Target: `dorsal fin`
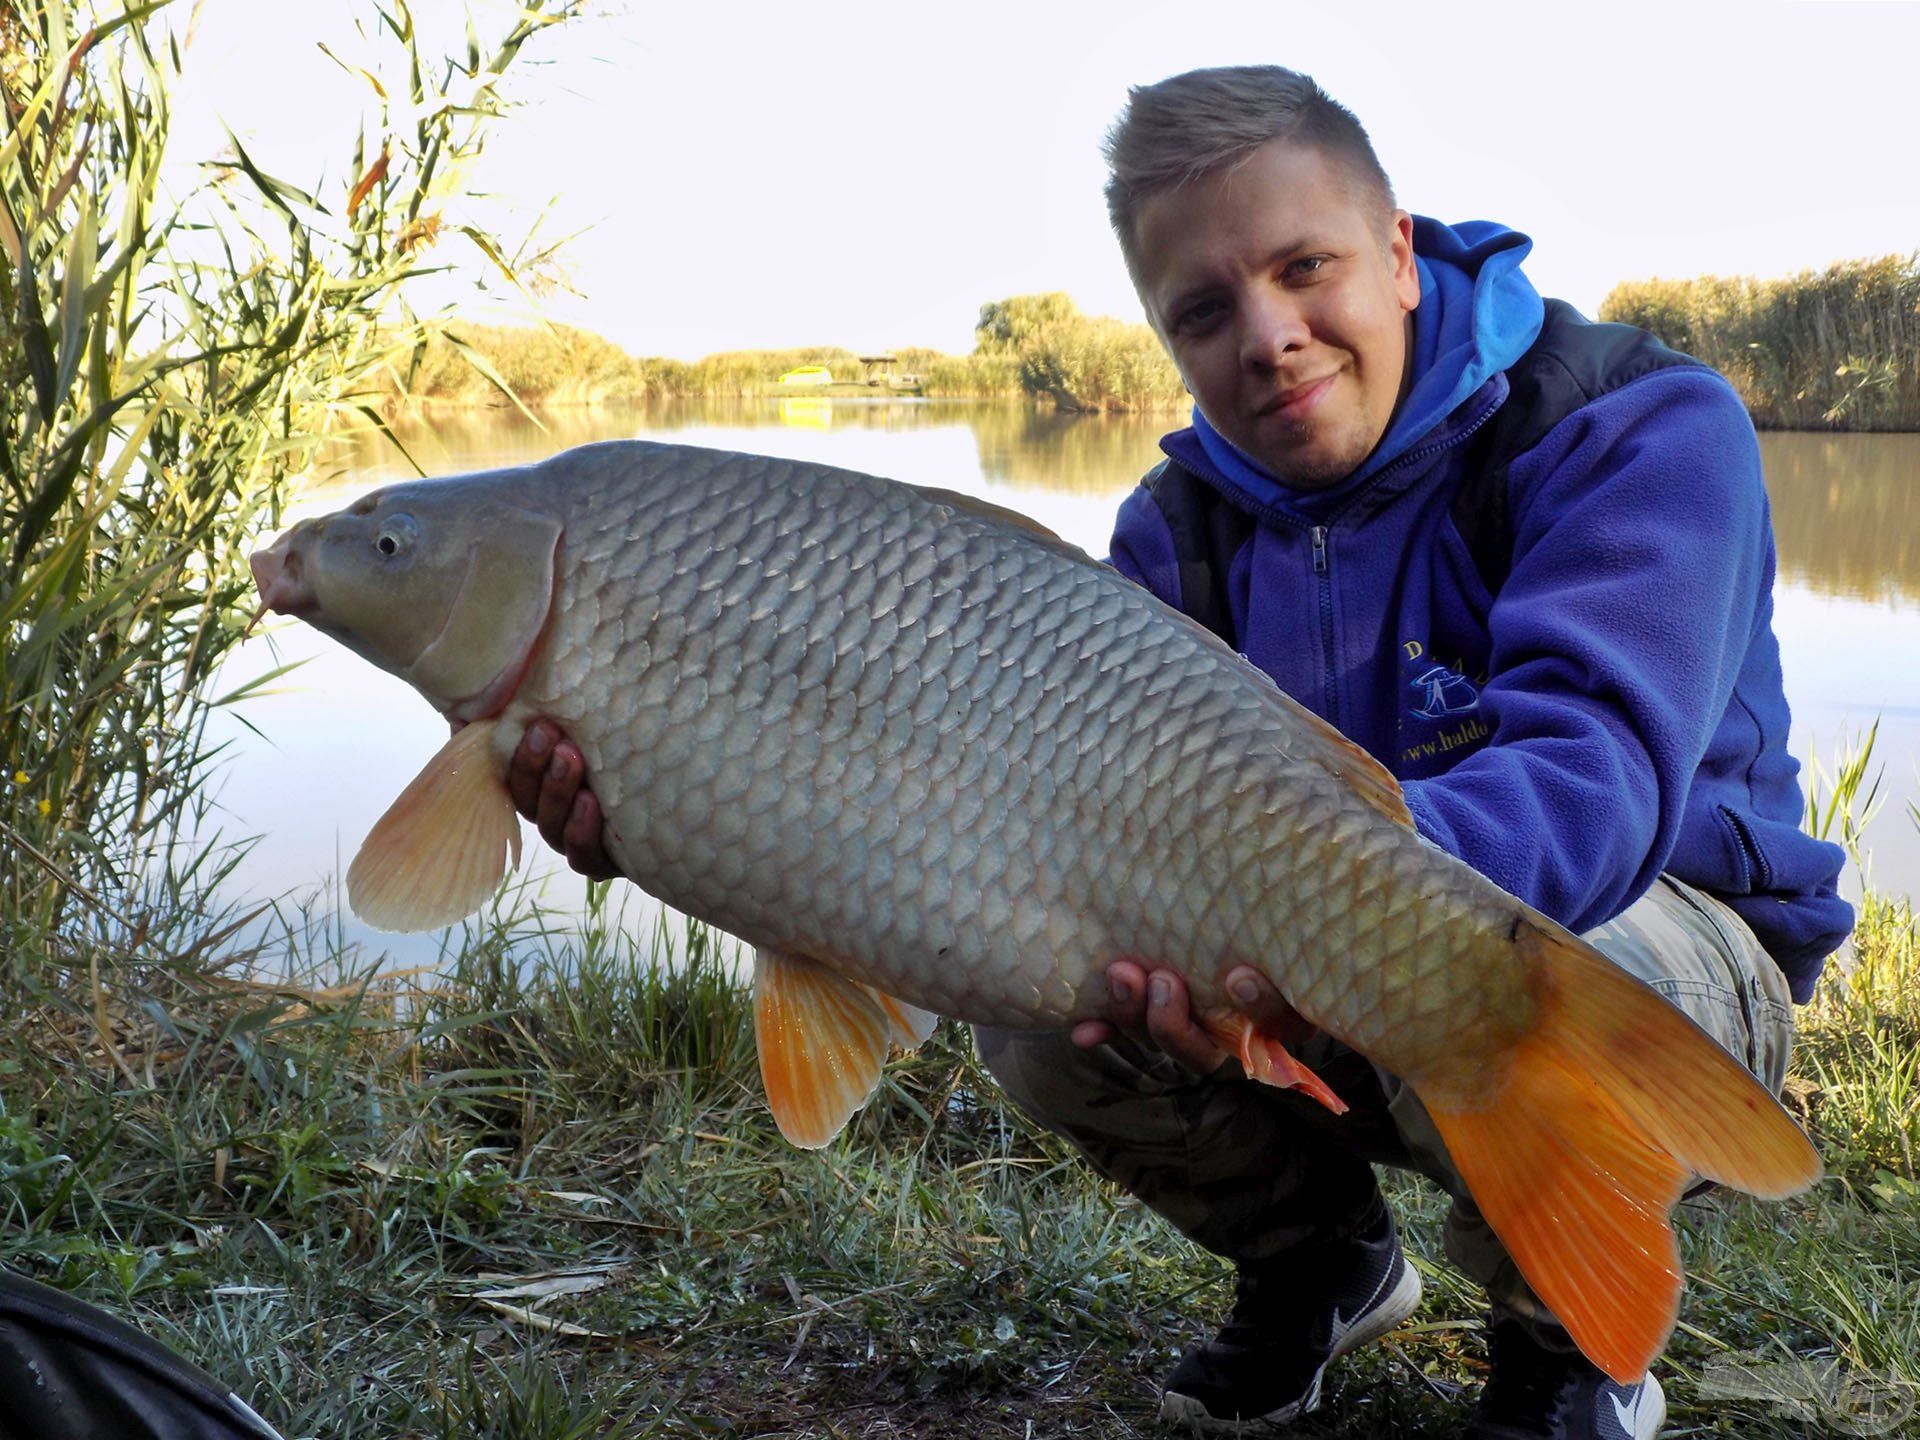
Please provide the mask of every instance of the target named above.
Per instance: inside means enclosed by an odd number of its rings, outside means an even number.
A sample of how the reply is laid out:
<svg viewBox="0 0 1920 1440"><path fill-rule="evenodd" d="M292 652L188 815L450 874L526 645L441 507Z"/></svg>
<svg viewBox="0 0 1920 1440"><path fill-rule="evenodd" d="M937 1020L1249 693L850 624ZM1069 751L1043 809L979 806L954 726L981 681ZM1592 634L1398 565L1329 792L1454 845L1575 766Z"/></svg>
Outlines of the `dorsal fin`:
<svg viewBox="0 0 1920 1440"><path fill-rule="evenodd" d="M1011 527L1060 551L1090 563L1094 563L1084 550L1066 540L1041 522L1022 512L967 494L938 487L916 485L911 487L930 500L974 516Z"/></svg>
<svg viewBox="0 0 1920 1440"><path fill-rule="evenodd" d="M1409 829L1416 828L1397 779L1365 749L1269 682L1273 695L1308 733L1312 757L1332 774L1350 785L1363 801L1382 816Z"/></svg>
<svg viewBox="0 0 1920 1440"><path fill-rule="evenodd" d="M1309 733L1310 757L1350 786L1367 805L1389 820L1412 830L1414 823L1397 780L1379 761L1320 717L1297 702L1262 675L1273 698ZM925 497L964 512L1013 527L1061 552L1095 565L1086 553L1028 515L970 495L935 487L915 486ZM1180 618L1215 644L1229 649L1222 639L1183 614Z"/></svg>

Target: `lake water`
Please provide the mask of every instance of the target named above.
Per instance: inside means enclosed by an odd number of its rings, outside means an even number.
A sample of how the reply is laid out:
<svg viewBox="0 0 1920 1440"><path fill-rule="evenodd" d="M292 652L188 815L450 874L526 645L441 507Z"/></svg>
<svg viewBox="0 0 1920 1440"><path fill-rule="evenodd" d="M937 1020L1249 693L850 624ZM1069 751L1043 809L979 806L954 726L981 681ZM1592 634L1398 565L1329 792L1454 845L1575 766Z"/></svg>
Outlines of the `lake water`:
<svg viewBox="0 0 1920 1440"><path fill-rule="evenodd" d="M1830 770L1841 744L1879 719L1876 757L1884 767L1886 804L1867 832L1873 882L1882 889L1920 895L1920 837L1906 809L1920 794L1920 436L1770 434L1761 436L1780 556L1775 613L1793 716L1790 747L1804 765L1814 756ZM446 474L532 460L590 440L637 436L782 455L971 492L1027 513L1095 554L1104 554L1114 508L1140 474L1155 461L1167 416L1070 417L1018 404L801 397L761 400L694 401L547 416L539 429L516 412L463 413L407 428L403 438L428 474ZM280 621L240 648L222 674L223 691L284 662L304 662L268 694L216 716L211 729L232 748L217 799L227 837L261 836L234 874L236 892L265 897L315 892L341 873L373 821L445 739L445 724L411 691L302 625ZM369 444L337 461L296 513L336 509L344 497L410 473L389 448ZM583 890L527 828L527 874L556 906L575 906ZM411 963L432 959L433 938L380 936L347 921L346 936Z"/></svg>

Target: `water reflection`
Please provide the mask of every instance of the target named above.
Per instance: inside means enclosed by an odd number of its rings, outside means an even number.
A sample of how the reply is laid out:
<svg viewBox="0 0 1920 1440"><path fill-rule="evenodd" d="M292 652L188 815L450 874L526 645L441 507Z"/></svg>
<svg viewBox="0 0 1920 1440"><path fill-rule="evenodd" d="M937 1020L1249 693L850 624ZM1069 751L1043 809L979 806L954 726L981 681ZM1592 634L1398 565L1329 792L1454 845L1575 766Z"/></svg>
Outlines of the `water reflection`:
<svg viewBox="0 0 1920 1440"><path fill-rule="evenodd" d="M1920 435L1768 433L1759 437L1779 548L1781 578L1806 584L1822 593L1872 600L1920 599Z"/></svg>
<svg viewBox="0 0 1920 1440"><path fill-rule="evenodd" d="M713 397L562 411L542 415L538 423L508 407L406 418L395 431L420 467L430 475L535 461L576 445L618 437L684 435L690 443L736 431L916 434L944 431L972 437L974 473L989 482L1074 495L1114 495L1122 492L1159 458L1158 439L1179 417L1166 414L1078 417L1022 403L828 397ZM357 485L410 472L406 461L383 437L368 435L333 449L320 468L324 480L337 483L350 476ZM931 478L896 471L903 480ZM782 449L761 440L753 448Z"/></svg>
<svg viewBox="0 0 1920 1440"><path fill-rule="evenodd" d="M1070 415L1021 403L842 397L715 397L553 412L536 423L512 408L448 413L401 422L397 431L421 468L431 475L538 460L574 445L623 436L749 431L914 434L942 431L970 432L979 478L1016 489L1086 496L1117 496L1159 458L1158 437L1181 418L1167 413L1107 416ZM1873 600L1920 596L1920 435L1768 433L1760 440L1778 541L1781 579L1826 594ZM404 460L380 437L368 437L331 453L322 473L361 484L408 473ZM898 470L898 478L936 480Z"/></svg>

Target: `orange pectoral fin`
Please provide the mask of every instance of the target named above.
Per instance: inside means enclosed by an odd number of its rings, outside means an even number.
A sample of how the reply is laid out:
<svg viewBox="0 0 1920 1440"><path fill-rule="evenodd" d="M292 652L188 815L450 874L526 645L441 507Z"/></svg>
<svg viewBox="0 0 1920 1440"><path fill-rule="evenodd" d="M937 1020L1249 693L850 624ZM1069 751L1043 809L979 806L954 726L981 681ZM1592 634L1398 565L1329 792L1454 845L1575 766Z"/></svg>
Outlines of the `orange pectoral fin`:
<svg viewBox="0 0 1920 1440"><path fill-rule="evenodd" d="M1200 1020L1202 1025L1221 1048L1238 1057L1249 1078L1280 1088L1297 1088L1318 1101L1334 1114L1344 1114L1349 1108L1330 1087L1292 1054L1278 1037L1262 1029L1247 1016L1235 1012L1223 1018Z"/></svg>
<svg viewBox="0 0 1920 1440"><path fill-rule="evenodd" d="M482 721L465 726L448 741L374 825L349 868L346 886L353 911L369 924L386 931L415 932L453 924L483 906L520 856L519 822L504 780L504 765L492 754L489 743L498 721Z"/></svg>
<svg viewBox="0 0 1920 1440"><path fill-rule="evenodd" d="M754 1009L755 1031L764 1086L778 1126L788 1141L805 1149L827 1145L877 1087L896 1023L868 986L845 979L813 961L764 948L756 951Z"/></svg>

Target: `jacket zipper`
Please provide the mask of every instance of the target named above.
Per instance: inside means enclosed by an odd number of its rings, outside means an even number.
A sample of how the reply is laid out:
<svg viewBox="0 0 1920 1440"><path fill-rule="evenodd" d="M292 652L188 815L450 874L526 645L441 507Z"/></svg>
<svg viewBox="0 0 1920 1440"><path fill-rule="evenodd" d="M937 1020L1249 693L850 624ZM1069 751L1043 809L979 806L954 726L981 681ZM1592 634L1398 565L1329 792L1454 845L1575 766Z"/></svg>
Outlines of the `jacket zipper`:
<svg viewBox="0 0 1920 1440"><path fill-rule="evenodd" d="M1318 580L1324 682L1327 710L1324 718L1342 732L1332 594L1327 545L1331 523L1307 526L1302 520L1259 502L1223 477L1209 477L1209 483L1239 506L1255 516L1295 530L1307 527L1311 543L1314 572ZM1327 516L1329 522L1336 521L1379 488L1380 483L1396 472L1464 442L1488 422L1499 409L1499 402L1485 405L1465 426L1441 439L1405 453L1388 464L1360 490Z"/></svg>
<svg viewBox="0 0 1920 1440"><path fill-rule="evenodd" d="M1326 719L1337 729L1341 728L1340 701L1335 660L1334 618L1327 552L1328 525L1314 525L1310 532L1314 571L1318 579L1318 593L1324 674L1326 678Z"/></svg>
<svg viewBox="0 0 1920 1440"><path fill-rule="evenodd" d="M1318 577L1318 589L1327 721L1343 733L1337 663L1333 599L1328 554L1329 524L1315 524L1310 529L1314 574ZM1379 482L1395 472L1463 442L1484 425L1500 407L1491 405L1484 409L1466 426L1442 440L1403 454L1384 468L1364 489L1351 497L1328 517L1329 522L1338 519L1368 494L1376 490Z"/></svg>

